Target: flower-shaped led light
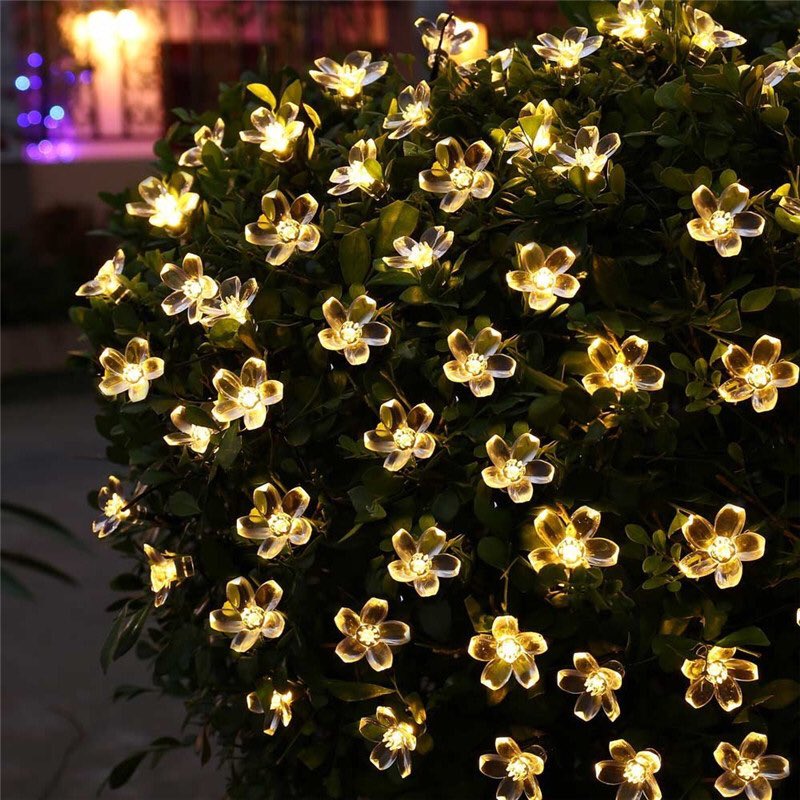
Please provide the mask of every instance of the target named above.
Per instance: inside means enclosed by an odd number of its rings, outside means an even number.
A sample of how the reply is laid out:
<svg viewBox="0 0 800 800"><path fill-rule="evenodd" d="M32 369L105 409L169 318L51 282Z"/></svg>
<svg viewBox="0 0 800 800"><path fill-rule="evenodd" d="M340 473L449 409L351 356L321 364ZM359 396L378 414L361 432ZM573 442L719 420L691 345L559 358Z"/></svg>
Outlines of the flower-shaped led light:
<svg viewBox="0 0 800 800"><path fill-rule="evenodd" d="M638 46L650 31L659 29L660 8L654 4L653 0L618 0L616 14L597 21L598 30L615 37L629 45Z"/></svg>
<svg viewBox="0 0 800 800"><path fill-rule="evenodd" d="M457 140L452 137L448 137L436 143L435 150L436 160L431 169L422 171L419 175L419 184L422 189L431 193L444 195L439 206L444 212L451 213L458 211L470 197L477 199L484 199L490 195L494 187L494 177L484 170L491 159L492 151L484 141L473 142L465 152Z"/></svg>
<svg viewBox="0 0 800 800"><path fill-rule="evenodd" d="M142 202L126 203L126 210L129 215L146 218L152 226L161 228L170 235L177 237L185 232L191 215L199 204L200 196L196 193L190 191L194 180L191 174L183 172L177 172L168 180L151 176L140 183L138 189Z"/></svg>
<svg viewBox="0 0 800 800"><path fill-rule="evenodd" d="M104 368L104 375L99 385L100 392L108 397L127 392L130 402L137 402L145 399L148 395L150 382L162 376L164 372L164 361L159 357L150 357L149 342L141 337L135 337L127 343L124 354L112 348L105 348L98 359Z"/></svg>
<svg viewBox="0 0 800 800"><path fill-rule="evenodd" d="M253 495L254 506L247 516L238 518L236 525L238 535L246 539L261 543L257 555L265 559L272 559L279 555L287 545L294 546L304 545L309 541L312 531L312 524L304 515L310 502L309 494L302 487L296 487L288 492L282 497L277 488L270 482L255 488Z"/></svg>
<svg viewBox="0 0 800 800"><path fill-rule="evenodd" d="M172 586L194 575L194 568L192 556L177 555L169 552L162 553L148 544L144 544L143 548L149 564L151 589L155 595L154 604L156 608L162 606L166 601Z"/></svg>
<svg viewBox="0 0 800 800"><path fill-rule="evenodd" d="M591 181L603 172L609 159L621 147L621 139L617 133L609 133L600 138L598 128L594 126L584 126L577 131L573 146L560 142L555 143L549 151L561 162L553 167L553 172L560 174L566 173L575 166L580 167Z"/></svg>
<svg viewBox="0 0 800 800"><path fill-rule="evenodd" d="M238 275L227 279L220 283L218 293L211 303L203 307L202 324L209 327L224 319L232 319L237 321L240 325L246 323L249 318L249 307L255 299L259 289L258 283L255 278L248 279L243 285Z"/></svg>
<svg viewBox="0 0 800 800"><path fill-rule="evenodd" d="M291 159L295 152L297 141L304 131L304 124L296 119L300 110L296 104L288 102L282 105L277 111L264 107L259 107L253 111L250 118L253 129L240 131L241 141L258 144L263 152L268 153L279 162L285 162Z"/></svg>
<svg viewBox="0 0 800 800"><path fill-rule="evenodd" d="M180 155L178 162L179 166L194 167L202 166L202 150L206 143L211 142L221 150L225 131L225 124L223 118L218 118L215 123L213 130L205 125L198 128L194 134L194 138L195 146L187 150Z"/></svg>
<svg viewBox="0 0 800 800"><path fill-rule="evenodd" d="M763 77L763 91L766 96L768 93L768 88L773 88L782 82L788 75L800 72L800 43L788 49L786 59L776 61L764 68Z"/></svg>
<svg viewBox="0 0 800 800"><path fill-rule="evenodd" d="M565 32L563 40L549 33L540 34L537 38L540 44L533 46L534 51L545 60L554 64L562 84L571 79L579 82L581 69L579 61L595 52L602 45L603 37L599 35L588 37L588 29L582 27L571 27Z"/></svg>
<svg viewBox="0 0 800 800"><path fill-rule="evenodd" d="M742 705L742 694L738 681L754 681L758 679L757 665L747 660L735 658L736 647L728 648L711 646L698 659L684 660L681 671L690 681L685 697L688 704L695 708L702 708L714 697L724 711L732 711Z"/></svg>
<svg viewBox="0 0 800 800"><path fill-rule="evenodd" d="M422 403L411 408L407 414L399 400L393 399L382 404L379 411L380 421L376 429L364 433L364 445L366 449L376 453L387 454L383 466L390 471L398 471L414 458L427 459L432 455L435 447L435 439L427 430L433 420L433 412L427 404Z"/></svg>
<svg viewBox="0 0 800 800"><path fill-rule="evenodd" d="M372 62L372 54L367 51L353 51L346 56L341 65L329 58L325 57L314 60L318 70L309 70L309 75L318 83L328 90L337 95L344 105L353 105L358 103L361 98L363 87L374 82L384 75L388 67L388 62L384 61Z"/></svg>
<svg viewBox="0 0 800 800"><path fill-rule="evenodd" d="M529 433L524 433L518 437L510 448L501 436L494 435L486 442L486 450L493 465L482 470L482 476L485 483L492 488L506 490L513 502L518 503L528 502L533 496L533 484L541 485L552 482L555 472L554 467L545 460L535 458L540 449L540 442L538 438Z"/></svg>
<svg viewBox="0 0 800 800"><path fill-rule="evenodd" d="M557 679L558 686L567 693L579 695L574 708L574 714L585 722L593 719L602 708L609 720L614 721L619 717L620 707L614 691L621 688L624 671L621 664L611 660L601 667L591 654L586 652L576 652L573 656L574 669L563 669L558 672Z"/></svg>
<svg viewBox="0 0 800 800"><path fill-rule="evenodd" d="M231 649L237 652L245 652L251 649L261 638L270 639L278 638L283 632L285 625L285 618L282 612L276 610L284 592L277 582L270 580L262 583L256 590L246 577L237 577L227 583L226 590L227 599L222 608L210 612L210 625L213 630L234 636L231 642Z"/></svg>
<svg viewBox="0 0 800 800"><path fill-rule="evenodd" d="M743 571L742 562L757 560L763 556L765 548L765 537L752 531L745 531L746 514L744 509L728 503L717 513L713 526L701 516L692 513L682 527L682 534L693 551L679 561L679 568L688 578L697 579L714 573L716 584L722 589L735 587L739 584Z"/></svg>
<svg viewBox="0 0 800 800"><path fill-rule="evenodd" d="M107 484L99 489L97 501L102 515L92 522L92 530L98 538L103 538L116 531L121 523L130 517L132 512L129 501L125 497L120 480L113 475L108 477Z"/></svg>
<svg viewBox="0 0 800 800"><path fill-rule="evenodd" d="M748 800L770 800L772 793L771 782L784 779L790 774L790 765L788 760L781 756L765 754L768 741L766 735L751 732L744 739L738 749L729 743L721 741L714 752L714 759L725 772L715 781L715 788L724 797L733 797L745 792Z"/></svg>
<svg viewBox="0 0 800 800"><path fill-rule="evenodd" d="M446 231L444 226L435 226L426 230L418 241L406 236L396 238L392 244L398 256L389 256L382 259L389 268L415 270L420 272L434 265L447 251L453 243L454 235L453 231Z"/></svg>
<svg viewBox="0 0 800 800"><path fill-rule="evenodd" d="M633 391L656 391L662 388L665 376L664 371L655 366L642 363L647 354L649 343L638 336L630 336L620 344L597 337L588 348L589 359L598 371L584 376L582 382L585 389L591 394L602 388L610 388L615 390L618 398L625 393Z"/></svg>
<svg viewBox="0 0 800 800"><path fill-rule="evenodd" d="M564 246L554 249L546 258L541 247L536 243L530 243L518 249L517 257L519 269L506 273L506 281L511 289L522 292L529 307L537 311L546 311L554 305L559 297L568 299L574 297L580 287L579 281L573 276L566 274L576 259L576 254L568 247Z"/></svg>
<svg viewBox="0 0 800 800"><path fill-rule="evenodd" d="M750 399L754 410L760 413L772 410L777 402L779 388L787 388L798 383L799 366L787 360L778 360L781 352L781 340L764 334L755 342L751 355L738 345L730 344L722 356L722 360L732 377L720 385L719 392L725 402L737 403Z"/></svg>
<svg viewBox="0 0 800 800"><path fill-rule="evenodd" d="M440 578L451 578L460 574L461 560L452 554L443 553L447 543L446 533L435 527L428 527L416 541L407 530L401 528L392 536L392 544L399 559L389 563L388 570L391 577L396 581L403 583L411 583L419 596L424 597L436 595L439 589Z"/></svg>
<svg viewBox="0 0 800 800"><path fill-rule="evenodd" d="M283 385L279 380L268 380L266 362L251 356L242 367L240 377L225 369L218 370L213 379L213 384L218 393L218 398L215 402L212 411L214 418L221 422L230 422L243 417L246 430L252 430L261 427L266 419L267 407L283 400Z"/></svg>
<svg viewBox="0 0 800 800"><path fill-rule="evenodd" d="M186 447L199 454L205 454L209 448L211 437L228 425L222 424L217 429L193 423L187 417L187 411L185 406L177 405L170 414L170 418L177 431L163 437L165 442L172 446Z"/></svg>
<svg viewBox="0 0 800 800"><path fill-rule="evenodd" d="M511 154L509 164L516 157L530 159L535 154L546 154L552 146L552 128L557 119L556 112L547 100L541 100L537 105L529 101L520 111L518 118L520 124L512 128L508 133L504 147L504 151ZM533 137L528 133L534 129Z"/></svg>
<svg viewBox="0 0 800 800"><path fill-rule="evenodd" d="M497 800L517 800L524 794L527 800L541 800L542 794L536 777L543 772L547 753L540 747L535 746L523 751L513 738L507 737L498 737L495 741L496 754L485 754L480 756L479 769L486 776L500 781L496 794Z"/></svg>
<svg viewBox="0 0 800 800"><path fill-rule="evenodd" d="M706 185L699 186L692 194L692 201L697 212L700 216L689 221L687 228L690 235L695 240L712 244L721 256L730 257L738 255L742 245L741 237L756 237L762 234L765 222L762 216L754 212L744 210L749 200L749 190L740 184L734 183L726 187L718 198Z"/></svg>
<svg viewBox="0 0 800 800"><path fill-rule="evenodd" d="M718 48L722 49L740 46L746 42L745 38L733 32L725 30L708 13L690 6L685 9L691 36L690 48L686 59L695 66L702 67L713 51Z"/></svg>
<svg viewBox="0 0 800 800"><path fill-rule="evenodd" d="M587 506L581 506L570 516L563 510L543 509L534 520L534 526L538 537L544 545L530 552L528 557L533 568L538 572L548 564L561 564L569 573L574 569L580 567L610 567L617 563L619 546L611 540L595 536L601 521L601 513Z"/></svg>
<svg viewBox="0 0 800 800"><path fill-rule="evenodd" d="M534 657L547 651L547 645L541 634L534 632L520 632L517 618L510 615L496 617L492 625L492 634L479 634L471 638L468 648L469 654L475 659L486 663L481 675L481 683L490 689L497 690L503 687L513 674L518 683L525 688L531 688L539 679L539 672Z"/></svg>
<svg viewBox="0 0 800 800"><path fill-rule="evenodd" d="M422 732L411 720L399 717L393 709L387 706L378 706L375 717L365 717L360 720L359 729L362 736L369 741L377 743L370 753L370 761L379 770L387 770L397 762L402 779L408 777L412 770L411 753L416 749L418 737Z"/></svg>
<svg viewBox="0 0 800 800"><path fill-rule="evenodd" d="M271 694L268 708L265 708L257 692L252 692L247 695L246 700L247 707L250 712L264 715L263 732L269 736L273 736L280 725L287 728L292 718L292 705L295 699L290 689L283 693L274 688Z"/></svg>
<svg viewBox="0 0 800 800"><path fill-rule="evenodd" d="M615 800L639 800L643 797L647 800L660 800L662 793L653 775L661 768L661 758L655 750L649 749L637 752L627 741L621 739L610 742L609 748L612 759L599 762L595 765L596 778L602 783L619 786Z"/></svg>
<svg viewBox="0 0 800 800"><path fill-rule="evenodd" d="M458 55L478 36L478 27L475 23L462 20L454 15L446 13L440 13L435 22L422 17L418 18L415 22L415 27L419 30L423 45L428 52L428 66L433 67L440 58L448 59Z"/></svg>
<svg viewBox="0 0 800 800"><path fill-rule="evenodd" d="M327 350L341 352L351 365L361 365L368 361L371 347L385 346L391 338L391 329L385 324L372 321L377 309L377 303L366 295L359 295L347 308L335 297L328 298L322 306L322 310L329 327L318 333L319 342Z"/></svg>
<svg viewBox="0 0 800 800"><path fill-rule="evenodd" d="M125 256L122 250L118 248L113 259L106 260L98 271L94 279L82 284L76 292L76 296L101 296L112 298L119 294L122 288L122 284L119 278L123 271L125 263Z"/></svg>
<svg viewBox="0 0 800 800"><path fill-rule="evenodd" d="M188 252L183 259L181 268L171 263L165 264L160 273L161 279L172 291L160 306L166 315L173 316L186 310L190 324L200 322L206 302L216 296L218 289L217 282L205 274L201 257Z"/></svg>
<svg viewBox="0 0 800 800"><path fill-rule="evenodd" d="M388 613L388 602L377 598L370 598L362 608L360 614L346 607L340 608L334 619L337 628L346 637L336 645L336 653L343 662L352 663L365 658L370 667L376 671L383 671L391 668L393 661L392 647L402 646L410 641L410 627L401 621L385 620Z"/></svg>
<svg viewBox="0 0 800 800"><path fill-rule="evenodd" d="M459 328L450 333L446 341L455 360L444 363L443 369L448 380L458 383L467 383L473 395L477 397L491 396L495 388L495 378L503 379L512 377L516 369L516 361L507 355L497 353L502 343L502 334L489 326L480 330L473 341Z"/></svg>
<svg viewBox="0 0 800 800"><path fill-rule="evenodd" d="M394 140L402 139L410 134L415 130L425 127L431 118L430 101L430 87L424 79L416 87L408 86L402 90L383 122L383 128L391 131L388 138Z"/></svg>
<svg viewBox="0 0 800 800"><path fill-rule="evenodd" d="M386 191L386 187L382 180L382 169L377 159L377 148L373 139L361 139L350 148L348 156L348 166L335 168L330 177L332 186L327 192L332 195L338 196L359 190L372 197L379 197Z"/></svg>
<svg viewBox="0 0 800 800"><path fill-rule="evenodd" d="M274 266L282 265L298 250L302 252L313 252L320 242L320 229L311 222L318 209L318 203L310 194L306 193L299 196L290 204L285 195L279 190L274 190L265 194L262 199L262 214L256 222L245 225L245 239L251 244L269 248L266 257L266 262Z"/></svg>

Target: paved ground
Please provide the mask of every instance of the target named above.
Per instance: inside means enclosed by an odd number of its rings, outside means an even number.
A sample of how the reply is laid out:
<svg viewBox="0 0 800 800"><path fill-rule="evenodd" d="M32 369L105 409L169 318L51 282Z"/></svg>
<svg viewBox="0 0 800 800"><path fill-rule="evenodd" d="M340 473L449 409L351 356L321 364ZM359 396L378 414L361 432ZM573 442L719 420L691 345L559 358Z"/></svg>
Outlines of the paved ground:
<svg viewBox="0 0 800 800"><path fill-rule="evenodd" d="M2 411L2 499L36 508L61 520L79 535L86 548L81 550L64 544L52 535L6 514L2 522L2 545L9 550L44 556L79 581L75 589L41 577L27 581L35 596L33 602L4 593L2 603L2 800L91 800L114 764L160 735L178 735L183 713L179 701L147 695L128 702L111 703L112 690L119 684L148 685L147 673L131 654L113 665L108 675L103 675L97 657L111 618L104 609L114 597L107 584L120 570L119 556L92 536L89 526L93 515L86 503L86 493L100 485L109 472L103 460L103 445L93 426L94 401L89 392L68 387L59 393L50 378L4 387ZM215 800L224 796L224 780L211 763L201 768L192 751L168 755L154 771L144 765L127 786L115 792L106 790L103 796L116 800Z"/></svg>

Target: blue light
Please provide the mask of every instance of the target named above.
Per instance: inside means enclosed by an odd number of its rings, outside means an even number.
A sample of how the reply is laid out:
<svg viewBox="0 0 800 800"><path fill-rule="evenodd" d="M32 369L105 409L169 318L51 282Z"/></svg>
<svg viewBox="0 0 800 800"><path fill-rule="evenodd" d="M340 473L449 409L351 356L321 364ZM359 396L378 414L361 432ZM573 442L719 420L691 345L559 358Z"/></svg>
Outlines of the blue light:
<svg viewBox="0 0 800 800"><path fill-rule="evenodd" d="M40 67L43 63L43 57L39 53L35 52L31 52L27 58L27 62L30 67L35 68Z"/></svg>
<svg viewBox="0 0 800 800"><path fill-rule="evenodd" d="M42 81L41 77L37 75L34 75L29 77L29 82L31 89L36 90L41 89L42 85Z"/></svg>
<svg viewBox="0 0 800 800"><path fill-rule="evenodd" d="M31 85L30 79L24 75L19 75L15 80L15 85L16 89L23 92L29 89Z"/></svg>
<svg viewBox="0 0 800 800"><path fill-rule="evenodd" d="M28 112L27 116L29 124L33 125L37 125L41 123L42 119L41 113L37 109L32 111Z"/></svg>
<svg viewBox="0 0 800 800"><path fill-rule="evenodd" d="M54 120L58 121L63 119L65 115L65 111L63 107L59 105L53 105L50 109L50 116Z"/></svg>
<svg viewBox="0 0 800 800"><path fill-rule="evenodd" d="M46 128L50 130L56 129L58 126L58 121L54 119L49 115L46 115L43 123Z"/></svg>
<svg viewBox="0 0 800 800"><path fill-rule="evenodd" d="M75 73L70 70L66 70L64 74L65 79L67 83L71 84L75 83L76 79Z"/></svg>
<svg viewBox="0 0 800 800"><path fill-rule="evenodd" d="M80 72L79 79L81 83L87 84L91 82L92 75L91 70L85 69Z"/></svg>
<svg viewBox="0 0 800 800"><path fill-rule="evenodd" d="M17 123L19 127L24 128L28 127L30 123L29 122L27 113L20 113L17 118Z"/></svg>

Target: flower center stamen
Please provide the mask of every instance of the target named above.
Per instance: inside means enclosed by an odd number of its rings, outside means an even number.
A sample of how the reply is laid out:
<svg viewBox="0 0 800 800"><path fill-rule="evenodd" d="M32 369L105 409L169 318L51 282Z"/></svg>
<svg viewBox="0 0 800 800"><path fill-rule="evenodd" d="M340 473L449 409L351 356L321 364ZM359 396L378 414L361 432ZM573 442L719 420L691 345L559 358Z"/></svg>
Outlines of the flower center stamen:
<svg viewBox="0 0 800 800"><path fill-rule="evenodd" d="M593 696L598 696L603 694L606 690L608 685L606 679L600 671L596 670L586 677L584 688L586 692Z"/></svg>
<svg viewBox="0 0 800 800"><path fill-rule="evenodd" d="M507 637L500 640L497 646L496 651L499 658L506 663L512 663L522 654L522 647L514 637Z"/></svg>
<svg viewBox="0 0 800 800"><path fill-rule="evenodd" d="M190 278L184 282L182 289L183 292L186 297L191 300L196 300L202 295L202 284L197 278Z"/></svg>
<svg viewBox="0 0 800 800"><path fill-rule="evenodd" d="M165 227L178 227L183 223L183 218L177 198L168 192L164 192L154 201L153 205L156 211L157 215L163 219Z"/></svg>
<svg viewBox="0 0 800 800"><path fill-rule="evenodd" d="M734 770L736 775L741 779L747 782L751 782L759 775L760 771L757 760L744 758L738 761Z"/></svg>
<svg viewBox="0 0 800 800"><path fill-rule="evenodd" d="M477 353L471 353L466 359L464 363L465 369L473 376L478 376L484 373L486 369L486 364L487 360L485 356Z"/></svg>
<svg viewBox="0 0 800 800"><path fill-rule="evenodd" d="M241 620L245 627L250 630L260 629L264 623L265 615L265 611L261 608L257 606L247 606L241 613Z"/></svg>
<svg viewBox="0 0 800 800"><path fill-rule="evenodd" d="M347 321L340 327L339 334L343 341L348 344L352 344L362 338L361 324L351 321Z"/></svg>
<svg viewBox="0 0 800 800"><path fill-rule="evenodd" d="M527 761L521 756L515 756L507 763L506 770L508 777L515 781L524 781L530 771Z"/></svg>
<svg viewBox="0 0 800 800"><path fill-rule="evenodd" d="M240 391L238 397L238 402L243 408L252 409L259 403L259 393L254 387L243 387Z"/></svg>
<svg viewBox="0 0 800 800"><path fill-rule="evenodd" d="M300 227L299 223L292 219L281 219L276 226L276 232L281 241L285 243L290 243L295 241L298 239L300 232Z"/></svg>
<svg viewBox="0 0 800 800"><path fill-rule="evenodd" d="M454 168L450 173L450 178L453 185L457 190L464 190L469 188L472 186L474 179L474 173L471 168L462 165Z"/></svg>
<svg viewBox="0 0 800 800"><path fill-rule="evenodd" d="M509 459L505 464L503 468L503 473L506 479L513 483L520 481L525 475L525 465L520 461L516 459Z"/></svg>
<svg viewBox="0 0 800 800"><path fill-rule="evenodd" d="M415 738L409 727L406 723L399 723L387 729L382 738L383 742L390 751L394 752L405 749L410 749L413 747Z"/></svg>
<svg viewBox="0 0 800 800"><path fill-rule="evenodd" d="M268 124L264 131L264 145L268 151L283 154L289 148L290 142L286 132L285 126L279 122L275 121Z"/></svg>
<svg viewBox="0 0 800 800"><path fill-rule="evenodd" d="M367 624L361 624L357 630L356 634L356 638L364 647L371 647L378 643L381 638L379 629L377 625Z"/></svg>
<svg viewBox="0 0 800 800"><path fill-rule="evenodd" d="M408 565L410 569L415 575L422 576L428 573L430 569L430 558L428 555L421 553L415 553L409 561Z"/></svg>
<svg viewBox="0 0 800 800"><path fill-rule="evenodd" d="M607 377L615 389L619 391L624 391L630 388L633 382L633 373L631 368L626 365L621 363L617 363L607 372Z"/></svg>
<svg viewBox="0 0 800 800"><path fill-rule="evenodd" d="M707 680L714 684L722 684L728 676L728 671L724 664L720 662L712 662L707 664L705 671L705 676Z"/></svg>
<svg viewBox="0 0 800 800"><path fill-rule="evenodd" d="M733 542L729 537L723 536L717 536L707 551L711 557L719 563L724 563L729 561L736 553L736 548Z"/></svg>
<svg viewBox="0 0 800 800"><path fill-rule="evenodd" d="M135 384L142 380L144 374L140 365L136 364L129 364L124 367L123 373L123 377L126 382L130 384Z"/></svg>
<svg viewBox="0 0 800 800"><path fill-rule="evenodd" d="M127 503L125 499L115 492L103 507L103 512L106 517L111 518L123 519L129 515L130 511L124 509Z"/></svg>
<svg viewBox="0 0 800 800"><path fill-rule="evenodd" d="M397 447L402 450L408 449L414 446L416 439L416 433L409 427L404 426L399 428L394 432L393 437L394 442Z"/></svg>
<svg viewBox="0 0 800 800"><path fill-rule="evenodd" d="M747 381L754 389L759 389L766 387L771 382L771 374L767 366L759 364L754 364L749 370L746 377Z"/></svg>
<svg viewBox="0 0 800 800"><path fill-rule="evenodd" d="M533 283L536 289L540 291L551 290L555 283L555 276L551 270L546 267L542 267L533 274Z"/></svg>
<svg viewBox="0 0 800 800"><path fill-rule="evenodd" d="M638 759L631 759L626 765L624 769L624 777L627 782L635 784L641 784L647 776L648 770Z"/></svg>
<svg viewBox="0 0 800 800"><path fill-rule="evenodd" d="M291 526L292 519L286 512L276 512L269 517L267 525L271 533L277 536L284 536L289 533Z"/></svg>
<svg viewBox="0 0 800 800"><path fill-rule="evenodd" d="M411 249L409 260L417 269L425 269L432 265L434 258L434 254L432 248L426 243L421 242L415 244Z"/></svg>
<svg viewBox="0 0 800 800"><path fill-rule="evenodd" d="M733 216L728 212L718 210L714 212L709 219L709 225L716 235L721 235L730 231L733 225Z"/></svg>
<svg viewBox="0 0 800 800"><path fill-rule="evenodd" d="M584 559L585 548L582 542L575 537L567 536L556 546L556 551L562 563L569 568L574 568L580 565Z"/></svg>

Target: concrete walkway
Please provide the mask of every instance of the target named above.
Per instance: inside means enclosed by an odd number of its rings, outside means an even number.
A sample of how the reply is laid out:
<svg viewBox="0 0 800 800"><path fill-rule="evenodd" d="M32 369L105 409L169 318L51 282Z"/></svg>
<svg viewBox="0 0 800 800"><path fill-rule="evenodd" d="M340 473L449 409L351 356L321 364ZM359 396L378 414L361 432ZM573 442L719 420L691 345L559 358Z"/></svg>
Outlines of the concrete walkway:
<svg viewBox="0 0 800 800"><path fill-rule="evenodd" d="M91 511L86 502L86 493L102 484L109 470L103 459L104 445L94 429L94 400L89 391L53 391L54 380L48 377L4 388L2 411L2 499L35 508L59 519L79 536L85 549L74 548L47 531L5 513L2 522L2 544L5 549L43 557L71 575L79 584L75 587L18 572L36 596L33 601L3 593L2 606L2 800L90 800L115 764L161 735L179 736L183 713L180 701L148 693L131 701L112 702L113 689L122 683L149 687L148 671L129 653L103 676L97 657L112 619L103 609L116 598L107 583L124 568L119 555L90 533ZM167 755L154 771L147 761L124 788L103 794L113 800L215 800L224 796L224 780L212 761L203 768L192 750Z"/></svg>

